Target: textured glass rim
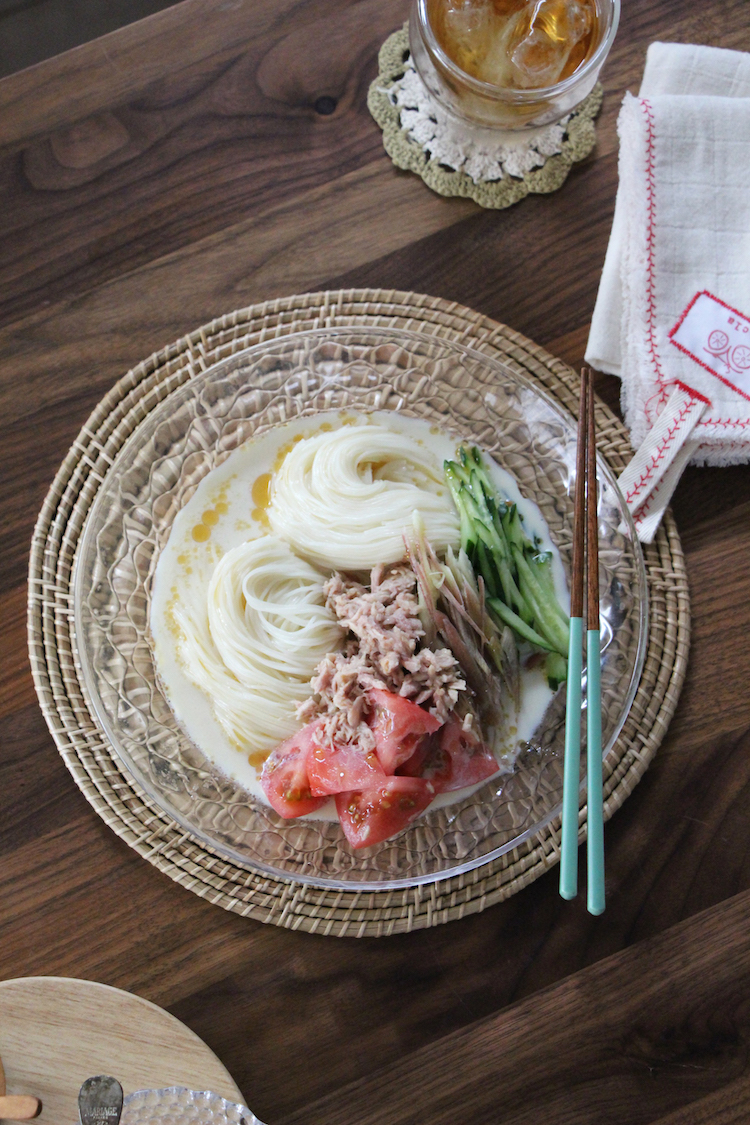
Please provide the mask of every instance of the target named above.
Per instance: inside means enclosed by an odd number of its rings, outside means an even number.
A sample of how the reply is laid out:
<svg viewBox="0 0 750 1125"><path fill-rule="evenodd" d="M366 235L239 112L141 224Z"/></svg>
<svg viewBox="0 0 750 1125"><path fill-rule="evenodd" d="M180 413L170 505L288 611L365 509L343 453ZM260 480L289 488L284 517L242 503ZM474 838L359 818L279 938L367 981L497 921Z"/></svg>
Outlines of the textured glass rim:
<svg viewBox="0 0 750 1125"><path fill-rule="evenodd" d="M113 750L153 803L188 833L212 851L247 870L254 870L289 883L298 883L322 889L369 892L405 889L421 885L427 885L460 875L497 860L546 828L561 812L563 799L533 825L495 849L440 871L398 879L362 880L329 879L305 873L290 873L246 856L204 832L168 803L161 792L134 762L119 740L98 692L93 666L86 646L78 644L78 637L84 635L82 618L83 588L83 568L80 560L85 556L90 532L105 496L104 479L99 487L84 522L73 561L74 635L72 639L74 652L80 664L85 694ZM263 351L305 338L334 339L356 336L380 337L383 343L405 340L442 347L496 370L503 378L513 380L534 396L541 399L575 437L577 427L574 419L544 388L499 360L446 337L406 329L351 325L305 330L268 339L238 351L216 362L171 392L137 424L110 464L107 477L116 475L122 462L139 443L144 429L152 425L156 414L166 412L172 399L199 385L222 366L228 366ZM597 474L605 477L619 499L621 515L634 551L638 574L638 645L628 688L624 696L619 719L602 751L603 761L613 748L628 716L639 684L647 649L648 631L648 589L643 555L633 520L611 469L601 454L597 452ZM582 775L579 792L587 786L587 775Z"/></svg>
<svg viewBox="0 0 750 1125"><path fill-rule="evenodd" d="M144 1089L135 1091L124 1098L123 1109L136 1106L138 1101L150 1097L154 1097L173 1100L181 1095L186 1094L192 1096L210 1098L215 1101L221 1110L236 1110L246 1121L246 1125L264 1125L245 1104L231 1102L213 1091L196 1091L189 1087L177 1086L150 1089Z"/></svg>
<svg viewBox="0 0 750 1125"><path fill-rule="evenodd" d="M611 48L619 25L621 0L596 0L600 9L606 4L608 9L604 16L609 17L609 23L595 51L580 68L567 78L552 85L524 90L509 90L477 78L460 68L446 53L437 41L428 17L426 7L427 0L414 0L418 26L427 50L454 79L462 83L473 92L492 102L514 105L533 105L541 101L546 101L563 95L583 82L592 72L596 74L603 64Z"/></svg>

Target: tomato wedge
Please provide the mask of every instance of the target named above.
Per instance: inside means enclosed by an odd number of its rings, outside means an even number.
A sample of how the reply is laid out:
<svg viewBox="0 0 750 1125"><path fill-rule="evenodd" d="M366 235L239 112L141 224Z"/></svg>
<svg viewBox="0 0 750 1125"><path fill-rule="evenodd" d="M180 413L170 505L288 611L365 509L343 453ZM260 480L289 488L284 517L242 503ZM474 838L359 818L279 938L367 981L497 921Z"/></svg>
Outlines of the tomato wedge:
<svg viewBox="0 0 750 1125"><path fill-rule="evenodd" d="M319 724L315 722L306 726L295 735L274 749L264 763L261 779L261 785L271 806L285 819L297 817L316 810L325 803L326 797L312 795L307 769L308 755Z"/></svg>
<svg viewBox="0 0 750 1125"><path fill-rule="evenodd" d="M477 784L498 772L499 766L494 754L486 744L464 730L461 723L456 720L449 720L440 731L440 747L450 758L450 776L448 782L442 786L443 791L451 791Z"/></svg>
<svg viewBox="0 0 750 1125"><path fill-rule="evenodd" d="M329 795L352 790L371 788L385 781L385 774L376 754L372 751L365 753L356 745L344 744L329 746L322 745L313 739L308 753L307 770L311 793L315 795Z"/></svg>
<svg viewBox="0 0 750 1125"><path fill-rule="evenodd" d="M434 733L442 724L424 709L411 701L388 691L375 689L369 692L368 697L373 707L373 713L370 723L376 742L375 752L385 773L390 775L415 752L418 743L424 735Z"/></svg>
<svg viewBox="0 0 750 1125"><path fill-rule="evenodd" d="M440 732L421 738L414 753L398 768L398 775L423 778L430 781L437 792L443 791L450 782L452 767L451 759L447 751L441 747Z"/></svg>
<svg viewBox="0 0 750 1125"><path fill-rule="evenodd" d="M384 783L371 789L337 794L335 800L340 822L346 838L353 848L372 846L390 838L417 818L433 800L436 791L431 782L421 778L392 776L386 778Z"/></svg>
<svg viewBox="0 0 750 1125"><path fill-rule="evenodd" d="M485 744L463 730L462 724L455 720L449 720L438 733L422 739L414 753L398 770L401 775L423 778L430 781L437 792L453 791L479 783L496 773L499 767L496 758Z"/></svg>

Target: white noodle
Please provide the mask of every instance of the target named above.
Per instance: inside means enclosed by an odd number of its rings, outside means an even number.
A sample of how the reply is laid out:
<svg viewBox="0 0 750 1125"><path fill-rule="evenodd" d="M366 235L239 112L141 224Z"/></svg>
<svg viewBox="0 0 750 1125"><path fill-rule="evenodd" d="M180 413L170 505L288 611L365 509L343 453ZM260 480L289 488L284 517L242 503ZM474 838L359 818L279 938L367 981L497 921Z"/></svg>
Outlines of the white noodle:
<svg viewBox="0 0 750 1125"><path fill-rule="evenodd" d="M340 646L342 634L333 612L326 608L322 587L325 576L294 554L285 543L270 535L244 543L228 552L217 564L209 584L205 613L200 615L175 606L174 614L184 636L179 652L188 677L211 698L218 720L236 745L254 752L267 752L299 729L294 706L309 696L311 675L322 657Z"/></svg>
<svg viewBox="0 0 750 1125"><path fill-rule="evenodd" d="M405 435L376 424L346 426L302 440L292 447L272 480L268 518L275 533L290 543L295 551L321 566L351 570L367 569L380 563L393 563L404 557L403 533L411 528L413 512L420 511L427 538L438 552L459 545L459 522L438 461L425 447Z"/></svg>

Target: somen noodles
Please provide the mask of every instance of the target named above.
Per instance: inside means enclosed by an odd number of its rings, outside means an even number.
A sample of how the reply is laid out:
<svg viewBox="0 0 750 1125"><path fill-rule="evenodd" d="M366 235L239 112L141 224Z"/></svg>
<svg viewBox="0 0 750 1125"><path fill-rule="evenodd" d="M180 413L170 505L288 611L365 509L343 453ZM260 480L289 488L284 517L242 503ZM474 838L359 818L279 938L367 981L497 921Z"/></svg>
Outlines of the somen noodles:
<svg viewBox="0 0 750 1125"><path fill-rule="evenodd" d="M236 546L218 561L208 588L205 617L175 607L175 617L183 633L181 652L189 677L212 701L217 717L233 742L257 752L267 751L300 727L295 715L295 704L307 698L311 673L322 658L341 643L341 631L332 612L326 608L323 593L323 574L292 552L287 544L273 536L265 536Z"/></svg>
<svg viewBox="0 0 750 1125"><path fill-rule="evenodd" d="M419 510L427 538L439 552L459 543L459 521L437 460L427 448L403 433L374 424L342 427L332 432L322 432L292 447L272 481L268 518L275 533L286 540L297 553L328 569L363 570L378 564L394 563L404 557L404 535L411 528L413 513Z"/></svg>

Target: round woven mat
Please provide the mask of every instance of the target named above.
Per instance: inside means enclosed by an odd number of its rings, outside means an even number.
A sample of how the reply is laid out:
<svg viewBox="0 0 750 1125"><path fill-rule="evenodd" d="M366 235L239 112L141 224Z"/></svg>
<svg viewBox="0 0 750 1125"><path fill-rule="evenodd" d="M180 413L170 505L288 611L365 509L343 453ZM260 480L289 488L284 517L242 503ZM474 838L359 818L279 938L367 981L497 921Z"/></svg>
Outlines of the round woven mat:
<svg viewBox="0 0 750 1125"><path fill-rule="evenodd" d="M130 846L169 877L203 898L234 912L288 928L341 936L377 936L425 928L478 912L525 887L559 860L559 819L513 851L466 874L413 888L378 892L328 890L269 877L221 858L185 831L153 803L124 768L85 703L71 647L72 597L70 578L74 555L87 513L116 453L138 424L173 390L221 359L267 339L316 328L353 325L399 327L451 338L497 359L538 383L575 417L578 403L578 378L570 368L521 335L460 305L411 293L377 290L348 290L288 297L240 310L211 322L142 362L119 381L88 419L58 472L36 523L30 559L28 623L30 657L36 690L51 733L77 784L99 815ZM604 764L605 820L621 805L645 771L663 737L674 711L685 674L689 643L689 600L683 554L672 515L668 511L654 543L644 550L649 592L650 626L644 671L632 708L617 742ZM616 474L632 453L625 428L606 406L597 402L598 447ZM586 804L580 809L580 839L586 836Z"/></svg>
<svg viewBox="0 0 750 1125"><path fill-rule="evenodd" d="M509 207L532 193L550 193L562 187L573 164L582 160L592 151L596 143L594 120L599 113L603 99L603 86L598 82L588 97L564 119L564 126L553 124L525 141L491 145L493 160L499 160L502 170L496 165L492 178L481 176L476 182L465 170L466 151L456 150L449 136L442 135L434 103L422 84L416 80L421 93L415 100L413 87L404 110L413 117L419 104L419 126L405 126L402 108L393 98L408 70L414 78L413 64L407 61L410 54L408 24L388 37L379 52L379 74L370 85L367 104L372 116L383 132L384 148L397 167L418 174L432 190L443 196L471 198L483 208L498 209ZM429 140L417 140L416 136L431 120L435 127ZM477 146L485 155L489 155L485 140ZM507 163L509 155L516 167ZM558 140L551 138L559 130Z"/></svg>

